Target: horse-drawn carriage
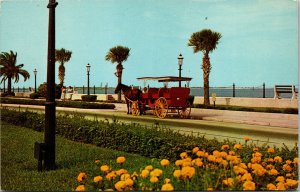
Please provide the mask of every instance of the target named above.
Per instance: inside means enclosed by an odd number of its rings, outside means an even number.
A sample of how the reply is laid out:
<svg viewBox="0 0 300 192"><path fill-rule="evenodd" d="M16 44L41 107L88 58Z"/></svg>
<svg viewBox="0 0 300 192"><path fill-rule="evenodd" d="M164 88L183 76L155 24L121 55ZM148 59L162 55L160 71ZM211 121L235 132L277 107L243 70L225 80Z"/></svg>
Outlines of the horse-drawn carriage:
<svg viewBox="0 0 300 192"><path fill-rule="evenodd" d="M129 102L131 105L131 113L134 115L139 115L149 109L153 111L153 114L160 118L165 118L169 114L175 114L182 118L189 118L191 110L191 105L189 101L190 88L186 87L175 87L167 88L166 84L170 82L174 82L185 81L189 82L193 78L185 77L163 76L165 77L145 77L137 78L138 80L142 80L146 81L148 80L152 80L165 83L165 86L160 88L147 88L145 87L143 92L139 90L129 90L127 87L127 92L130 91L132 92L135 91L135 95L140 95L133 99L129 98L130 96L126 96L126 91L122 90L125 96L126 102ZM117 86L116 91L121 89Z"/></svg>

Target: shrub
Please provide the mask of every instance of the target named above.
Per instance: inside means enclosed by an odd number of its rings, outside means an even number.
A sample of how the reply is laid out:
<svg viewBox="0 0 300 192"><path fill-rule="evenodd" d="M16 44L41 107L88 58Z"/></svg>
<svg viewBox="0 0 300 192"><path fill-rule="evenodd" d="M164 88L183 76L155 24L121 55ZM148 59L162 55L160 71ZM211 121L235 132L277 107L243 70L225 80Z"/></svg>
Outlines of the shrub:
<svg viewBox="0 0 300 192"><path fill-rule="evenodd" d="M31 99L37 99L39 96L39 94L37 93L31 93L30 96Z"/></svg>
<svg viewBox="0 0 300 192"><path fill-rule="evenodd" d="M228 146L233 147L236 143L229 141L219 141L216 139L207 139L204 137L197 137L189 135L183 135L177 132L167 128L154 126L150 127L145 127L137 123L128 124L118 122L115 118L113 122L98 120L91 121L83 118L85 116L75 113L66 113L63 115L58 115L56 119L56 133L68 139L80 142L88 143L107 148L126 152L139 154L151 158L167 158L172 161L176 160L179 154L184 151L191 150L197 145L201 151L202 149L211 154L214 150L220 150L225 142ZM40 130L44 129L44 114L40 114L31 112L19 112L8 110L2 110L1 120L17 125L19 125L36 130ZM298 147L296 146L292 149L284 148L280 149L275 147L276 155L289 159L298 155ZM243 161L247 159L252 150L256 146L253 142L244 147L241 151L240 157ZM262 151L267 151L268 145L261 146Z"/></svg>
<svg viewBox="0 0 300 192"><path fill-rule="evenodd" d="M42 97L46 97L47 93L47 83L45 82L39 86L38 89L38 94ZM55 85L55 97L56 99L60 99L61 97L61 86L56 84Z"/></svg>
<svg viewBox="0 0 300 192"><path fill-rule="evenodd" d="M7 92L5 92L1 94L1 97L14 96L16 95L14 94L16 93L12 92L10 94Z"/></svg>
<svg viewBox="0 0 300 192"><path fill-rule="evenodd" d="M97 95L83 95L81 96L82 100L82 101L91 102L95 102L97 98Z"/></svg>

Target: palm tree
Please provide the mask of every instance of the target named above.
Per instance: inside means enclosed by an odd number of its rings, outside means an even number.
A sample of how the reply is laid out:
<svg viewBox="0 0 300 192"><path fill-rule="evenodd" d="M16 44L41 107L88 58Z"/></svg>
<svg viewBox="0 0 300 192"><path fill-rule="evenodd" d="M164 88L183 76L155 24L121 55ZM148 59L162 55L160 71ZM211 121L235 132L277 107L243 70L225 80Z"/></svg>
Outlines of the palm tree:
<svg viewBox="0 0 300 192"><path fill-rule="evenodd" d="M56 50L55 53L55 60L59 62L60 63L59 67L59 71L58 75L60 83L58 84L62 87L64 83L65 73L65 68L64 64L70 60L72 53L71 51L66 50L63 48L59 49L61 50Z"/></svg>
<svg viewBox="0 0 300 192"><path fill-rule="evenodd" d="M118 46L117 46L110 49L105 57L105 58L107 61L111 61L113 63L117 63L115 75L118 77L118 84L122 83L122 72L124 68L123 67L122 62L126 61L130 54L129 55L130 50L128 47ZM121 92L119 92L118 96L118 100L121 100Z"/></svg>
<svg viewBox="0 0 300 192"><path fill-rule="evenodd" d="M7 79L8 81L7 87L7 91L8 95L11 95L11 80L14 79L16 84L19 80L19 77L20 75L24 77L24 81L25 81L30 78L30 75L26 70L22 69L21 68L25 65L23 64L16 65L17 57L17 51L14 55L14 52L12 51L8 52L2 52L0 55L0 72L1 70L0 76L2 77L1 82L1 83Z"/></svg>
<svg viewBox="0 0 300 192"><path fill-rule="evenodd" d="M209 55L210 52L217 48L217 45L221 37L222 37L220 33L212 31L213 30L207 29L203 29L202 31L196 32L192 34L189 40L188 45L193 47L194 53L196 53L200 51L202 51L204 55L202 63L203 76L204 84L204 103L205 107L210 105L209 94L209 76L211 69L211 65Z"/></svg>

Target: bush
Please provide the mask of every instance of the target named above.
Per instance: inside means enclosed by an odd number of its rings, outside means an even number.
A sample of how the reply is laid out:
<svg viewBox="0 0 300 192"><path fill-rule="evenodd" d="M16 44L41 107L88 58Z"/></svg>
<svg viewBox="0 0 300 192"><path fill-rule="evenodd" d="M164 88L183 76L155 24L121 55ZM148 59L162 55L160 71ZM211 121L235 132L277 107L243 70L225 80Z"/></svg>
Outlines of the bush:
<svg viewBox="0 0 300 192"><path fill-rule="evenodd" d="M37 99L39 96L39 94L37 93L31 93L30 96L31 99Z"/></svg>
<svg viewBox="0 0 300 192"><path fill-rule="evenodd" d="M153 126L147 128L139 124L134 123L130 124L119 122L115 119L112 123L104 120L96 120L92 121L85 119L83 115L72 113L67 113L56 117L56 133L64 137L74 141L87 143L111 149L133 153L152 158L167 158L173 161L177 159L178 155L182 152L192 150L196 145L201 150L211 153L215 150L220 150L224 142L232 148L236 143L229 141L225 141L221 142L216 139L207 139L204 137L197 137L189 135L183 135L175 131L166 128ZM19 112L8 110L2 110L1 120L14 124L30 128L36 130L44 130L44 114L40 114L31 112ZM276 155L290 159L293 157L298 156L298 149L296 145L293 149L284 148L280 149L275 147ZM255 143L249 143L242 151L240 158L243 160L248 157L249 153L252 153L252 149L256 146ZM267 151L268 146L264 145L261 151Z"/></svg>
<svg viewBox="0 0 300 192"><path fill-rule="evenodd" d="M47 83L45 82L39 86L38 89L38 93L41 97L45 97L46 99L47 91ZM61 97L61 86L57 84L55 84L55 97L56 99L60 99Z"/></svg>
<svg viewBox="0 0 300 192"><path fill-rule="evenodd" d="M88 109L114 109L115 107L115 105L114 104L104 103L90 103L78 101L56 101L56 106L61 107L83 108ZM14 104L34 105L45 105L45 101L43 100L37 100L23 99L5 98L1 98L1 103Z"/></svg>
<svg viewBox="0 0 300 192"><path fill-rule="evenodd" d="M82 101L91 102L95 102L97 98L97 95L83 95L81 96L82 100Z"/></svg>
<svg viewBox="0 0 300 192"><path fill-rule="evenodd" d="M15 93L14 92L8 93L9 92L5 92L1 94L1 97L14 96L15 96Z"/></svg>

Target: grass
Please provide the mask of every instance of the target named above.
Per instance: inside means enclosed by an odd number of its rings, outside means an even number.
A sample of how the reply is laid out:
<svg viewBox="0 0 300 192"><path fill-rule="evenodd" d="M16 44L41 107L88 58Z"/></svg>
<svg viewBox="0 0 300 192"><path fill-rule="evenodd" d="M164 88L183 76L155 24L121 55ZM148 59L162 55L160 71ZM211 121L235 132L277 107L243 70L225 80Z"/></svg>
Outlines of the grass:
<svg viewBox="0 0 300 192"><path fill-rule="evenodd" d="M86 144L78 143L67 140L59 136L56 136L56 163L59 168L53 171L41 172L37 172L37 160L33 157L34 141L43 141L43 133L34 131L26 128L11 125L1 121L1 186L2 190L23 191L39 191L43 190L48 191L67 191L74 190L78 184L76 180L77 175L82 171L86 172L89 175L96 175L95 171L99 171L99 166L94 163L95 160L99 159L102 164L108 163L113 166L118 166L115 162L116 157L121 156L125 156L127 160L125 168L129 171L133 170L137 170L137 167L143 167L149 164L156 165L160 165L158 160L146 158L141 156L102 148Z"/></svg>

